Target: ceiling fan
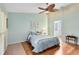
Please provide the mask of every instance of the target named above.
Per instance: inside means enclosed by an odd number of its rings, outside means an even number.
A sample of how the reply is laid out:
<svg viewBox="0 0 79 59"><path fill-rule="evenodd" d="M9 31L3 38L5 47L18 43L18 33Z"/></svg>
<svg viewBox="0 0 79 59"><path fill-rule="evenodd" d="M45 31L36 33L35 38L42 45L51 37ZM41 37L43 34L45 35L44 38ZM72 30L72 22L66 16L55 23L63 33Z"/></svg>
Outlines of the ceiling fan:
<svg viewBox="0 0 79 59"><path fill-rule="evenodd" d="M38 9L43 10L43 11L38 14L40 14L47 11L50 12L54 12L58 10L58 9L53 8L55 7L55 4L51 4L49 5L46 3L48 5L47 8L38 7Z"/></svg>

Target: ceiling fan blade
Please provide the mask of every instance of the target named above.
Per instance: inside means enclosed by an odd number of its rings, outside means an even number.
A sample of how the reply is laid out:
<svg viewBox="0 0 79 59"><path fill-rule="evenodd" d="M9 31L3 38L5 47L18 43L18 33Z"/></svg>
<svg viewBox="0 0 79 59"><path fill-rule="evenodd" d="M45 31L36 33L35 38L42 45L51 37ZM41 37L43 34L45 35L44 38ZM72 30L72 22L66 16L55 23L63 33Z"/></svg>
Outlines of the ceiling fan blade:
<svg viewBox="0 0 79 59"><path fill-rule="evenodd" d="M40 12L38 13L40 14L45 12L47 11L42 11Z"/></svg>
<svg viewBox="0 0 79 59"><path fill-rule="evenodd" d="M42 10L47 10L45 8L39 7L38 8Z"/></svg>

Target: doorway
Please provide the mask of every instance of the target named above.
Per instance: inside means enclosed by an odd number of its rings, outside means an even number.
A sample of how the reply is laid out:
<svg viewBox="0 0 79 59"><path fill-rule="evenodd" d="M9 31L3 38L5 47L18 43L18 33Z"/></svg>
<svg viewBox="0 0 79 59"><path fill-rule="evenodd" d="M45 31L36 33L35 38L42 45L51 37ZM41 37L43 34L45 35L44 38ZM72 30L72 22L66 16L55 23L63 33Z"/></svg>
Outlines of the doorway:
<svg viewBox="0 0 79 59"><path fill-rule="evenodd" d="M58 37L62 35L62 20L57 20L55 21L54 22L54 36L57 36Z"/></svg>

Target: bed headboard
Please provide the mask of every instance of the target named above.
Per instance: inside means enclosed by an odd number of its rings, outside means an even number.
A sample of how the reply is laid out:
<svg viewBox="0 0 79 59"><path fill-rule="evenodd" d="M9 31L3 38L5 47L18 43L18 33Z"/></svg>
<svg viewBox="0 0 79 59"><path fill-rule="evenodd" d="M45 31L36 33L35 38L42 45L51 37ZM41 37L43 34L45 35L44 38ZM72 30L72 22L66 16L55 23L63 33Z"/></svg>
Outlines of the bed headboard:
<svg viewBox="0 0 79 59"><path fill-rule="evenodd" d="M31 32L36 32L44 35L49 35L47 34L47 29L43 27L43 26L41 27L41 24L38 21L31 21L31 23L30 23L30 28L31 30L30 30ZM40 27L41 27L41 28Z"/></svg>

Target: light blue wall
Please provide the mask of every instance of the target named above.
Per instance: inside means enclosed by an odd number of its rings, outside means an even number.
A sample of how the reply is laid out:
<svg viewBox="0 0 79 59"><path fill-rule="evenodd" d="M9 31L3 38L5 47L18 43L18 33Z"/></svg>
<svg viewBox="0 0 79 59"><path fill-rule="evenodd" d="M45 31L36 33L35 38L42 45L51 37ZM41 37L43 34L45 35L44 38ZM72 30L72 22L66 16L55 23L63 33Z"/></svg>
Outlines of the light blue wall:
<svg viewBox="0 0 79 59"><path fill-rule="evenodd" d="M63 28L62 26L63 31L62 29L63 35L72 34L70 35L75 35L79 37L79 11L75 11L75 12L67 14L63 14L63 15L54 19L52 18L49 19L53 21L49 21L49 25L48 23L49 27L49 31L53 34L51 35L54 35L54 21L57 20L62 20L63 23L62 24ZM53 16L53 15L52 14L52 16Z"/></svg>
<svg viewBox="0 0 79 59"><path fill-rule="evenodd" d="M10 44L24 41L27 40L24 38L26 38L28 33L30 30L31 25L31 21L38 22L39 24L39 30L43 29L42 28L47 26L46 23L47 25L46 21L46 17L42 15L38 14L28 13L9 13L8 16L8 32L9 36L8 34L9 38L8 43Z"/></svg>
<svg viewBox="0 0 79 59"><path fill-rule="evenodd" d="M70 34L73 35L78 36L78 39L79 39L79 11L77 11L70 14L62 16L64 17L59 19L63 20L63 34L66 35ZM78 44L79 44L79 40L78 40Z"/></svg>
<svg viewBox="0 0 79 59"><path fill-rule="evenodd" d="M79 37L79 11L66 15L63 16L62 20L64 20L64 24L63 22L64 27L63 30L64 30L64 34L69 34L78 35ZM60 17L60 19L61 19L61 18Z"/></svg>
<svg viewBox="0 0 79 59"><path fill-rule="evenodd" d="M51 30L53 35L54 27L53 27L54 26L54 22L55 20L62 20L63 21L63 34L76 34L76 35L79 35L79 27L78 26L79 25L79 11L76 11L77 12L69 13L69 14L66 14L66 15L64 14L61 16L55 18L54 20L53 18L50 18L50 20L52 20L52 21L49 21L49 27ZM53 16L53 15L52 16ZM53 19L53 20L52 19Z"/></svg>

